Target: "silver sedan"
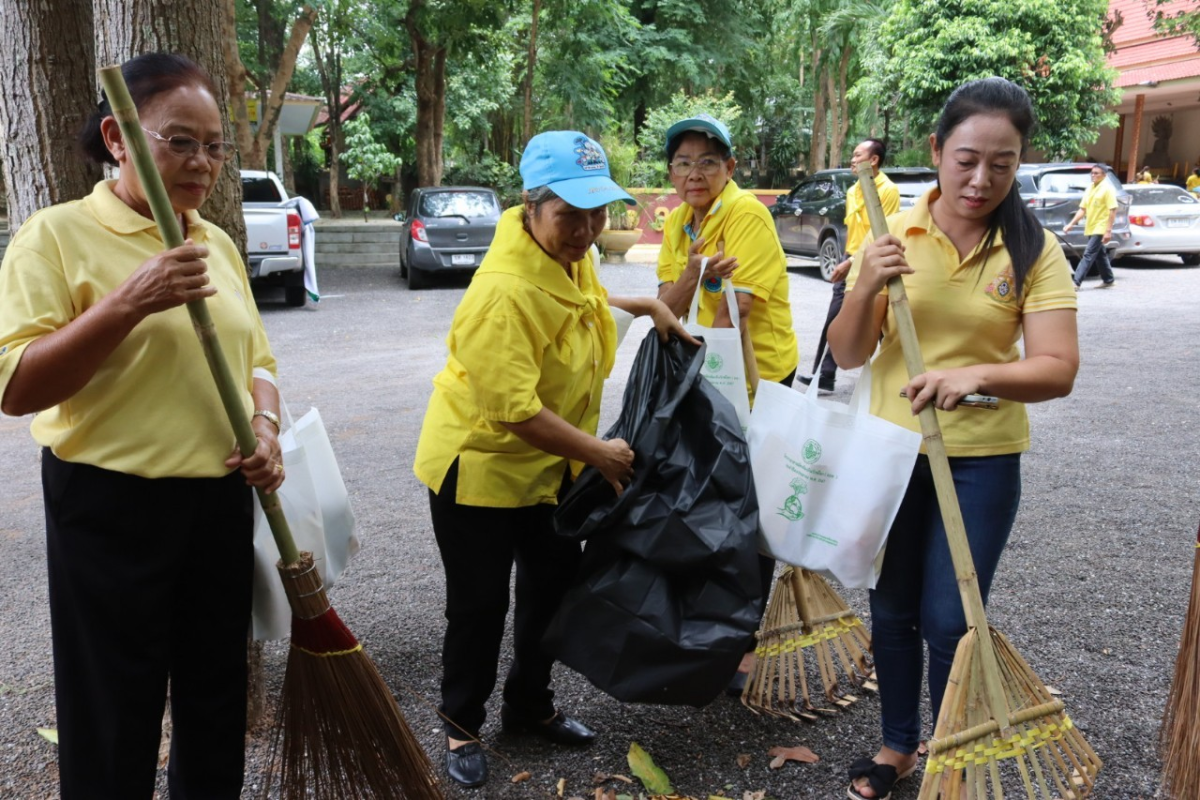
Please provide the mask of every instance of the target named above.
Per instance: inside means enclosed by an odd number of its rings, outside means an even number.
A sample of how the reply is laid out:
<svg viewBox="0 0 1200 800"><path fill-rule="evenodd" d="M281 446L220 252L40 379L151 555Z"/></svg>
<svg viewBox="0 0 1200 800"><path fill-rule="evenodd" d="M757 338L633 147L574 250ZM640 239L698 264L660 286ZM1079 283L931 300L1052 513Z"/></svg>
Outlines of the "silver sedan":
<svg viewBox="0 0 1200 800"><path fill-rule="evenodd" d="M1116 252L1116 257L1140 254L1178 254L1185 265L1200 265L1200 200L1183 189L1172 185L1139 185L1125 185L1132 198L1129 214L1131 236Z"/></svg>

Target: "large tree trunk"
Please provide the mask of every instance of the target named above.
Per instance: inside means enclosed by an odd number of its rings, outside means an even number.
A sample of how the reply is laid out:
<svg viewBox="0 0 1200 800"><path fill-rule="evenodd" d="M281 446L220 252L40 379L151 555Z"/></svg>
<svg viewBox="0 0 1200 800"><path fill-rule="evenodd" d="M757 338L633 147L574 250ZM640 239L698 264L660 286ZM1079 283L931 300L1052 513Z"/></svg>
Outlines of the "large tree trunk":
<svg viewBox="0 0 1200 800"><path fill-rule="evenodd" d="M418 187L440 186L443 169L442 150L444 111L446 46L431 43L419 29L417 21L418 13L423 6L423 0L412 0L405 21L415 59L415 81L417 101L416 141L417 155Z"/></svg>
<svg viewBox="0 0 1200 800"><path fill-rule="evenodd" d="M330 160L328 165L329 181L329 201L331 216L339 219L342 215L339 196L341 120L343 112L341 88L341 67L340 54L333 43L327 43L323 46L317 28L312 28L310 38L314 53L314 58L325 96L327 111L326 132L330 145Z"/></svg>
<svg viewBox="0 0 1200 800"><path fill-rule="evenodd" d="M3 0L0 4L0 123L0 149L3 153L4 174L8 176L7 205L10 229L14 231L27 217L39 208L85 196L101 177L100 166L87 163L75 150L75 139L84 121L95 109L98 97L95 75L91 0Z"/></svg>
<svg viewBox="0 0 1200 800"><path fill-rule="evenodd" d="M533 135L532 97L537 51L537 36L541 5L541 0L533 0L531 24L524 88L524 118L522 147L527 143Z"/></svg>
<svg viewBox="0 0 1200 800"><path fill-rule="evenodd" d="M207 69L217 90L216 105L223 112L230 107L223 44L224 26L220 4L202 0L174 0L169 4L160 0L93 0L97 46L96 61L98 66L122 63L133 56L155 51L180 53ZM242 210L242 189L236 161L230 160L223 165L213 194L201 210L203 217L225 230L244 254L246 234Z"/></svg>
<svg viewBox="0 0 1200 800"><path fill-rule="evenodd" d="M820 60L820 50L814 52L814 65L813 76L814 96L809 159L809 174L825 168L826 133L827 129L826 114L826 93Z"/></svg>
<svg viewBox="0 0 1200 800"><path fill-rule="evenodd" d="M834 161L840 166L844 151L845 140L849 130L850 121L848 110L848 67L850 58L851 48L847 45L842 51L835 90L837 115L837 121L833 128L833 141L831 149L831 166Z"/></svg>

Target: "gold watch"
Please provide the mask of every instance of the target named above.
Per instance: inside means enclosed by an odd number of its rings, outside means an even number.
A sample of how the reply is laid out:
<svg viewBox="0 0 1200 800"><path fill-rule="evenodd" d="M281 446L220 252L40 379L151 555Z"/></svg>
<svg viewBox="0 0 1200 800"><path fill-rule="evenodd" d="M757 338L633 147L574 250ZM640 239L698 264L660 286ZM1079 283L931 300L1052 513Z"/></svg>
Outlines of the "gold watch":
<svg viewBox="0 0 1200 800"><path fill-rule="evenodd" d="M257 409L253 412L252 417L264 417L276 427L277 432L281 431L281 421L278 415L274 412L264 409Z"/></svg>

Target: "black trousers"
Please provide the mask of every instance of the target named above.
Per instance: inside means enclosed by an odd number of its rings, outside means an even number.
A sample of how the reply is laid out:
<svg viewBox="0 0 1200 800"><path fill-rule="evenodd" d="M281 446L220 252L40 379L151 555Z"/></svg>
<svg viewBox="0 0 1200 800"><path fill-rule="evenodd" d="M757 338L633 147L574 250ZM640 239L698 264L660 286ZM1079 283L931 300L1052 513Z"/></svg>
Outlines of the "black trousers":
<svg viewBox="0 0 1200 800"><path fill-rule="evenodd" d="M549 687L554 659L542 649L542 638L568 589L573 585L581 558L581 546L553 533L553 506L546 504L520 508L473 507L456 503L458 461L449 469L439 493L429 492L432 521L446 576L446 631L443 651L442 714L448 718L447 735L457 739L477 738L487 715L484 706L496 684L500 650L509 602L509 584L514 562L516 566L514 627L514 657L503 688L503 700L521 715L540 720L554 715L553 692ZM570 481L564 481L562 497Z"/></svg>
<svg viewBox="0 0 1200 800"><path fill-rule="evenodd" d="M147 479L60 460L46 448L42 460L60 769L61 797L136 800L153 796L163 713L170 681L172 733L168 778L171 800L236 800L242 791L246 718L246 660L252 577L252 497L240 472L218 479Z"/></svg>
<svg viewBox="0 0 1200 800"><path fill-rule="evenodd" d="M842 308L846 286L846 281L840 281L833 284L832 295L825 322L822 328L813 364L812 375L833 380L836 376L837 366L831 351L822 358L827 342L827 333L830 325Z"/></svg>

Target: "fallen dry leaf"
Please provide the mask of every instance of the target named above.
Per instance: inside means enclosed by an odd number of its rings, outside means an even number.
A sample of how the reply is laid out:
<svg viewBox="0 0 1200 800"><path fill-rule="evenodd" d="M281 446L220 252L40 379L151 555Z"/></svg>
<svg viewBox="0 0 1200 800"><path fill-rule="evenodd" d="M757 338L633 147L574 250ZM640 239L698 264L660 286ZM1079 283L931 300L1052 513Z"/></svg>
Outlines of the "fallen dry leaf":
<svg viewBox="0 0 1200 800"><path fill-rule="evenodd" d="M1046 688L1049 694L1053 696L1061 696L1062 692L1056 688L1048 685L1044 688Z"/></svg>
<svg viewBox="0 0 1200 800"><path fill-rule="evenodd" d="M819 757L808 748L803 746L790 747L792 748L777 747L771 748L766 754L774 759L769 764L770 769L779 769L788 761L796 761L802 763L815 763L819 761Z"/></svg>
<svg viewBox="0 0 1200 800"><path fill-rule="evenodd" d="M751 761L751 754L738 754L736 758L736 762L739 768L746 769Z"/></svg>
<svg viewBox="0 0 1200 800"><path fill-rule="evenodd" d="M633 784L634 782L632 778L619 774L614 774L610 776L613 779L621 781L627 784Z"/></svg>
<svg viewBox="0 0 1200 800"><path fill-rule="evenodd" d="M743 795L743 800L765 800L766 794L765 790L761 790L759 791L745 791Z"/></svg>
<svg viewBox="0 0 1200 800"><path fill-rule="evenodd" d="M511 778L511 782L514 784L520 783L528 780L532 777L530 772L526 771L521 771L523 772L518 773Z"/></svg>
<svg viewBox="0 0 1200 800"><path fill-rule="evenodd" d="M560 778L557 783L557 796L561 798L564 794L566 782L566 778Z"/></svg>

